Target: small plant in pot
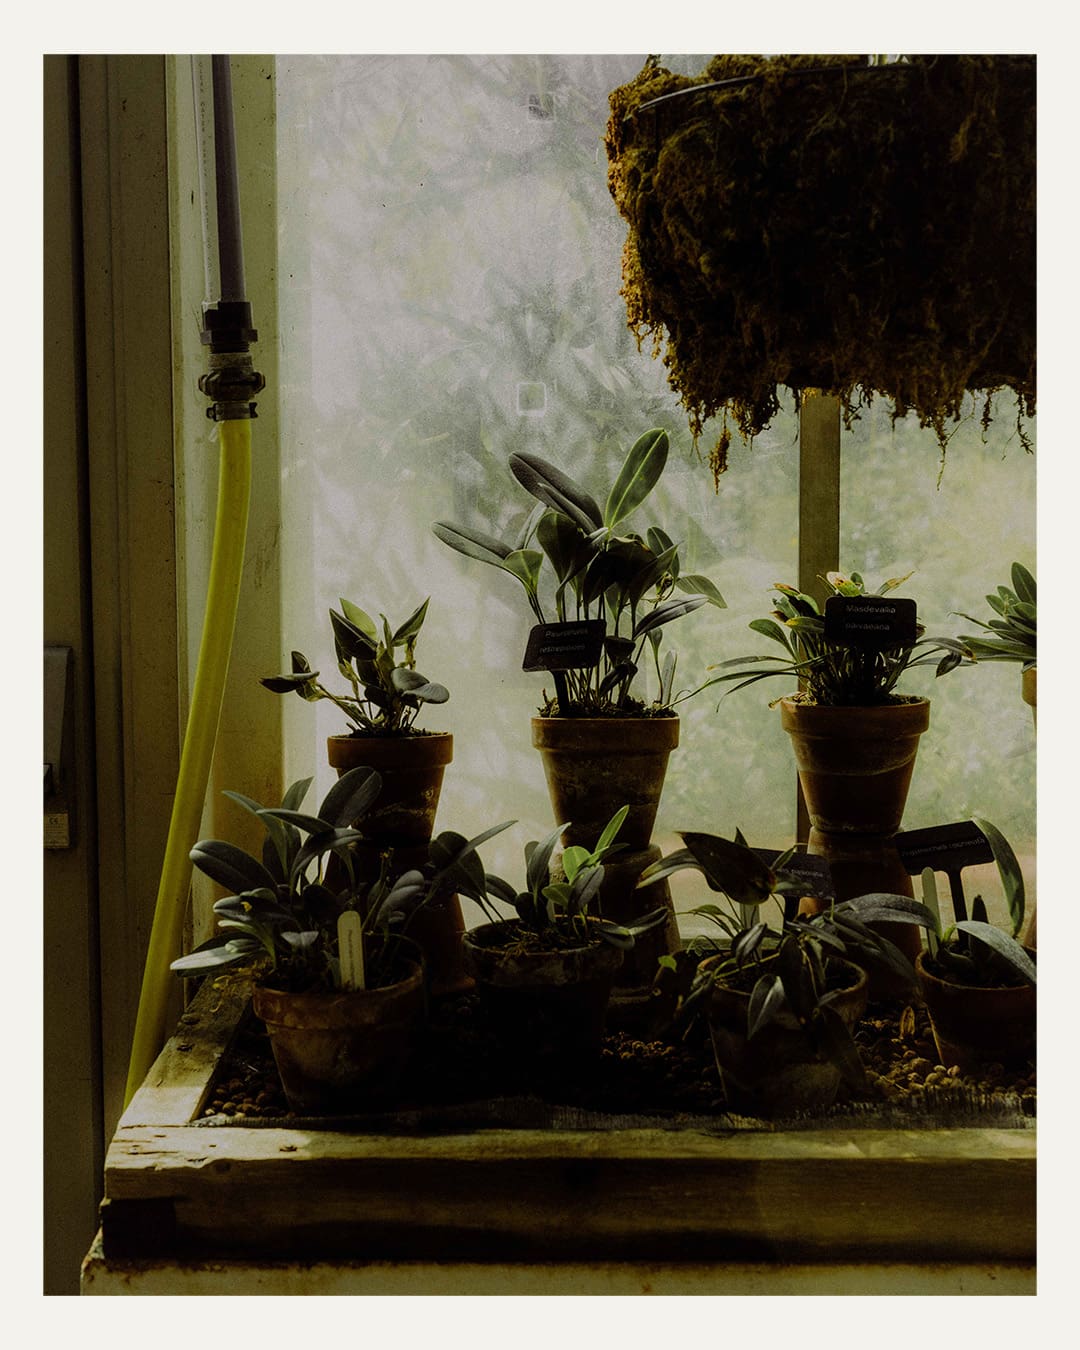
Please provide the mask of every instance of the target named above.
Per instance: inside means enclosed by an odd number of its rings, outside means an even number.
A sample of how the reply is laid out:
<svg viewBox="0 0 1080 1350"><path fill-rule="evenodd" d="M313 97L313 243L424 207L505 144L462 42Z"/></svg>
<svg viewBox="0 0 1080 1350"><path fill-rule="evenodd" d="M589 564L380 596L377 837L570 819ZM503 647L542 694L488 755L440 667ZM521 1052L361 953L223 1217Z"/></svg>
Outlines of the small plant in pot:
<svg viewBox="0 0 1080 1350"><path fill-rule="evenodd" d="M171 963L179 976L200 976L245 963L256 971L252 1009L267 1025L275 1059L291 1109L302 1114L340 1113L384 1102L392 1095L426 1005L421 951L409 937L409 928L423 908L451 892L482 896L484 873L474 849L504 824L470 840L448 831L431 840L426 864L392 879L388 861L375 881L357 878L350 851L359 834L352 826L377 800L381 785L378 773L362 765L344 774L332 787L313 816L301 810L311 779L292 784L281 806L268 808L235 791L226 794L262 821L267 837L259 859L225 840L200 840L190 854L195 866L231 893L215 903L219 931L193 952ZM328 864L336 858L345 884L332 882Z"/></svg>
<svg viewBox="0 0 1080 1350"><path fill-rule="evenodd" d="M694 938L682 974L683 991L674 1019L685 1028L699 1015L705 1018L727 1100L733 1109L769 1117L829 1107L843 1082L856 1091L864 1090L867 1082L852 1031L868 1005L868 963L886 964L909 989L915 986L915 970L902 951L869 926L879 921L920 926L928 921L922 906L907 896L870 894L844 901L812 917L784 917L787 899L802 894L805 881L784 870L796 850L788 850L768 865L737 830L733 840L705 833L682 832L684 847L653 866L641 881L687 868L698 870L724 903L699 906L691 912L713 921L723 936ZM771 900L780 910L780 922L774 927L762 915L762 907ZM679 962L668 956L662 963L676 971Z"/></svg>
<svg viewBox="0 0 1080 1350"><path fill-rule="evenodd" d="M292 651L290 673L262 678L261 683L276 694L294 693L308 702L329 701L345 715L350 731L327 738L328 762L340 775L360 765L378 770L382 785L379 799L355 825L359 833L352 847L355 868L372 880L379 875L386 852L392 850L395 867L403 871L422 864L434 827L445 771L453 755L453 736L447 732L430 732L415 725L425 706L445 703L450 696L445 686L430 680L416 668L416 645L428 611L427 598L395 629L381 613L378 623L355 603L342 598L339 610L329 610L338 672L347 682L346 690L335 692L324 686L303 652ZM436 992L452 992L468 985L460 964L459 944L464 925L458 898L449 896L425 915L425 936Z"/></svg>
<svg viewBox="0 0 1080 1350"><path fill-rule="evenodd" d="M917 622L892 645L886 639L854 640L854 626L839 639L828 634L826 613L814 598L793 586L776 583L776 607L770 617L753 620L749 627L782 647L783 655L757 654L719 662L710 684L732 684L731 691L777 677L799 682L799 690L779 699L782 726L792 739L799 777L810 820L809 850L829 859L839 899L876 891L911 894L911 884L891 842L900 827L921 735L929 725L930 700L897 692L898 683L909 670L933 664L939 677L969 658L962 644L949 637L927 637ZM830 594L851 606L864 605L876 615L914 602L888 598L908 577L887 580L871 592L859 574L830 572L825 579Z"/></svg>
<svg viewBox="0 0 1080 1350"><path fill-rule="evenodd" d="M988 661L1013 663L1021 666L1023 700L1031 706L1034 720L1036 713L1037 627L1037 589L1035 580L1030 571L1019 562L1013 562L1010 573L1011 587L999 584L995 594L985 595L986 602L995 617L984 620L965 614L958 615L983 630L979 635L962 635L957 639L969 652L975 663Z"/></svg>
<svg viewBox="0 0 1080 1350"><path fill-rule="evenodd" d="M581 1061L599 1052L608 1000L624 951L632 947L637 937L667 920L667 910L661 907L629 925L591 916L590 908L603 882L604 860L617 851L615 839L628 814L624 805L605 826L594 849L570 845L562 855L563 880L552 880L552 857L564 826L557 827L543 840L525 845L526 874L523 890L490 873L486 879L487 897L482 906L490 921L465 932L464 951L489 1021L499 1038L526 1062L542 1067ZM501 918L492 900L511 906L517 917Z"/></svg>
<svg viewBox="0 0 1080 1350"><path fill-rule="evenodd" d="M916 961L920 991L927 1006L941 1063L965 1071L995 1062L1007 1066L1023 1065L1034 1057L1036 1025L1036 968L1034 951L1017 940L1024 924L1025 890L1022 872L1011 845L994 825L985 819L973 818L993 852L1008 908L1010 927L1009 933L988 922L985 904L981 896L973 898L970 917L942 926L934 876L929 868L923 874L923 900L933 919L927 948Z"/></svg>
<svg viewBox="0 0 1080 1350"><path fill-rule="evenodd" d="M501 539L486 531L442 521L433 525L436 536L460 553L509 573L522 587L542 640L530 669L551 669L556 688L532 720L532 742L541 755L555 820L566 821L564 844L594 848L606 823L622 803L630 807L622 838L626 851L607 876L603 901L630 920L637 876L659 853L650 842L670 753L678 745L680 724L675 708L695 691L676 687L677 656L662 645L670 624L707 604L725 608L723 597L709 578L683 570L679 545L659 526L627 532L629 518L640 511L663 474L669 452L668 433L656 428L636 438L601 503L586 489L545 459L529 454L512 454L508 464L515 479L537 502L519 538ZM585 653L574 659L543 654L565 644ZM671 905L665 885L650 895L648 903ZM666 932L667 951L678 938L672 911ZM652 689L645 689L647 664L652 666Z"/></svg>
<svg viewBox="0 0 1080 1350"><path fill-rule="evenodd" d="M416 669L415 646L428 611L428 598L401 624L393 630L384 614L378 623L354 603L341 598L339 610L329 610L338 670L350 687L340 694L326 688L304 654L293 650L290 673L262 678L261 684L278 694L295 693L308 702L328 700L343 712L350 726L349 733L328 738L328 761L340 773L360 765L376 768L383 777L383 796L365 820L363 833L378 844L400 848L425 843L431 836L444 769L452 756L452 735L421 730L415 724L424 705L445 703L450 695L444 686L432 681Z"/></svg>

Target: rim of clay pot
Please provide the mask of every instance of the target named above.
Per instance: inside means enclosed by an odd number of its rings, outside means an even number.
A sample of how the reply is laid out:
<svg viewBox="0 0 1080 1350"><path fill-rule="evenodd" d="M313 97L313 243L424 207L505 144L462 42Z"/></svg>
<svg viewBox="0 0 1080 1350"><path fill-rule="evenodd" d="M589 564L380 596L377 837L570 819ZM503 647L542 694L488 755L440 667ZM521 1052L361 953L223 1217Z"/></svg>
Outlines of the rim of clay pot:
<svg viewBox="0 0 1080 1350"><path fill-rule="evenodd" d="M849 971L855 972L857 977L852 983L837 987L834 992L850 997L854 1003L862 1000L865 1007L865 999L869 989L869 976L865 969L849 958L832 954L828 959L829 967L841 966ZM711 993L748 1005L751 996L751 992L735 988L718 980L713 985ZM766 975L777 958L777 953L772 953L761 961L762 973ZM703 969L712 963L718 963L726 958L723 953L705 959L701 964Z"/></svg>
<svg viewBox="0 0 1080 1350"><path fill-rule="evenodd" d="M623 951L597 936L591 943L569 948L520 952L507 951L495 944L499 938L523 927L518 920L503 920L479 925L466 931L462 938L463 952L477 979L492 984L506 983L540 985L594 978L615 972L622 963Z"/></svg>
<svg viewBox="0 0 1080 1350"><path fill-rule="evenodd" d="M914 963L917 977L931 987L941 986L954 997L958 994L969 993L973 995L988 994L1005 996L1031 993L1035 993L1036 987L1025 981L1009 985L974 985L948 979L927 968L926 962L932 959L929 952L925 950L918 953ZM1024 950L1036 962L1036 949L1024 946Z"/></svg>
<svg viewBox="0 0 1080 1350"><path fill-rule="evenodd" d="M603 752L611 751L631 754L674 749L679 744L680 718L675 712L655 716L587 717L533 716L531 720L532 744L537 749L562 749L568 740L586 741L591 749ZM628 733L628 725L634 728Z"/></svg>
<svg viewBox="0 0 1080 1350"><path fill-rule="evenodd" d="M348 768L364 765L377 769L387 766L395 768L430 767L449 764L453 757L453 734L448 732L417 731L401 736L357 736L341 734L328 737L327 744L328 763L334 768Z"/></svg>
<svg viewBox="0 0 1080 1350"><path fill-rule="evenodd" d="M422 991L423 971L420 963L404 958L407 974L399 981L371 989L294 992L275 989L264 984L255 984L252 993L252 1009L263 1022L301 1030L314 1025L328 1029L364 1025L370 1021L369 1010L376 1005L407 1001Z"/></svg>
<svg viewBox="0 0 1080 1350"><path fill-rule="evenodd" d="M930 719L930 699L920 696L912 696L903 702L868 706L834 706L802 703L789 696L779 701L783 729L824 736L857 735L861 738L878 730L888 735L904 735L924 732L928 728ZM860 727L856 734L852 729L855 723Z"/></svg>

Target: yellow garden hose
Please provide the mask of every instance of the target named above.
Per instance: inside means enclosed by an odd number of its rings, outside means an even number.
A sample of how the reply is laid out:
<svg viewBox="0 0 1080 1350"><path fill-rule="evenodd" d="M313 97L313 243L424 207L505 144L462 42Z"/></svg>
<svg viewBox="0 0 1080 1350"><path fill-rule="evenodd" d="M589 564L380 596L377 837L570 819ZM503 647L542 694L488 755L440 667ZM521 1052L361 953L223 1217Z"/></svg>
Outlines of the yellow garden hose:
<svg viewBox="0 0 1080 1350"><path fill-rule="evenodd" d="M247 417L219 421L220 452L217 507L205 614L194 685L182 750L177 784L140 995L125 1096L125 1107L146 1075L166 1037L166 1011L171 982L170 963L179 952L192 869L189 853L199 834L233 640L246 541L251 479L251 420Z"/></svg>

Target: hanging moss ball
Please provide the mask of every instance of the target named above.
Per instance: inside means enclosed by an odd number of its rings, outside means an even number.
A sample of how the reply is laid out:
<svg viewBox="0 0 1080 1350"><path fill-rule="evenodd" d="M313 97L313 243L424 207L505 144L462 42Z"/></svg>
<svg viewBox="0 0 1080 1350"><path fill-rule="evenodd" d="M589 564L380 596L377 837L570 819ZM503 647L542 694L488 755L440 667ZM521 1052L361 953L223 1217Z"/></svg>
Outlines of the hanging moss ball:
<svg viewBox="0 0 1080 1350"><path fill-rule="evenodd" d="M1022 55L939 55L872 65L868 56L726 56L716 56L697 79L670 73L651 59L635 79L611 92L606 142L610 192L629 227L623 258L623 291L630 328L661 354L697 438L706 418L721 415L749 439L764 430L779 409L778 389L819 389L839 397L847 420L877 394L891 400L894 419L913 411L944 447L966 393L984 394L983 420L990 421L992 394L1005 389L1015 392L1021 440L1030 449L1022 420L1034 414L1036 342L1035 57Z"/></svg>

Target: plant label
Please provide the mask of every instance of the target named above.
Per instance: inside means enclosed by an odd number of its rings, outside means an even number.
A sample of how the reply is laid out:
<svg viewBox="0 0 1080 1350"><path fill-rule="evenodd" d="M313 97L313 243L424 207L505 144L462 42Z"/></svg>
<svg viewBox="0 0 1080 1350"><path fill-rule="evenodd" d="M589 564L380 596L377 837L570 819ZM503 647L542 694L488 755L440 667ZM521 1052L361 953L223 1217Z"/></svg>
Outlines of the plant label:
<svg viewBox="0 0 1080 1350"><path fill-rule="evenodd" d="M886 596L831 596L826 600L824 614L824 635L826 640L846 645L882 650L913 645L916 640L916 604L915 600Z"/></svg>
<svg viewBox="0 0 1080 1350"><path fill-rule="evenodd" d="M831 870L827 859L817 855L796 852L784 866L783 873L794 877L805 886L803 894L826 900L835 899L835 889L831 876ZM781 855L778 850L762 849L753 850L770 868Z"/></svg>
<svg viewBox="0 0 1080 1350"><path fill-rule="evenodd" d="M893 841L907 872L912 876L919 875L928 867L948 874L958 873L965 867L993 861L993 853L985 836L975 823L968 820L939 826L901 832L895 835Z"/></svg>
<svg viewBox="0 0 1080 1350"><path fill-rule="evenodd" d="M583 621L535 625L530 633L522 668L526 672L553 672L597 666L601 658L606 627L604 620Z"/></svg>
<svg viewBox="0 0 1080 1350"><path fill-rule="evenodd" d="M337 928L341 979L342 987L347 990L361 990L365 988L362 922L360 914L354 910L344 910L338 919Z"/></svg>
<svg viewBox="0 0 1080 1350"><path fill-rule="evenodd" d="M973 821L967 820L946 825L898 833L894 838L894 844L905 868L910 875L922 875L928 870L945 872L950 881L950 894L956 920L960 921L968 916L961 875L963 867L994 861L993 852L985 836Z"/></svg>

